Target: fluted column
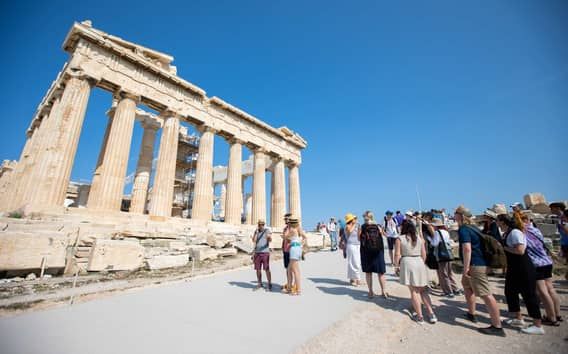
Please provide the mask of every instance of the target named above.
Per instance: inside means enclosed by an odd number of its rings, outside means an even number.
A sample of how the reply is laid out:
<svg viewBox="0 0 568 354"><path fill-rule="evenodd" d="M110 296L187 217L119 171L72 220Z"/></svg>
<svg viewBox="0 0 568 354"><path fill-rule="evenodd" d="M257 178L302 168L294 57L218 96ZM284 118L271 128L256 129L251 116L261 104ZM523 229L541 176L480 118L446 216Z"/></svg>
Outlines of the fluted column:
<svg viewBox="0 0 568 354"><path fill-rule="evenodd" d="M192 207L192 218L197 220L210 221L212 216L213 204L212 181L213 183L213 160L214 138L214 130L210 127L205 126L202 130L202 134L200 139L196 169L196 174L194 192L194 197Z"/></svg>
<svg viewBox="0 0 568 354"><path fill-rule="evenodd" d="M167 111L162 114L164 121L161 138L156 169L156 173L152 190L152 195L150 203L149 213L155 216L170 217L172 210L177 154L180 122L178 114Z"/></svg>
<svg viewBox="0 0 568 354"><path fill-rule="evenodd" d="M271 214L271 225L275 228L280 228L284 226L284 216L286 212L286 205L285 182L285 165L283 160L278 159L275 164L273 174L273 187L272 194L273 198Z"/></svg>
<svg viewBox="0 0 568 354"><path fill-rule="evenodd" d="M252 222L255 223L259 220L265 220L266 216L266 179L265 172L266 168L265 155L264 150L258 149L254 152L253 182L253 190L252 213Z"/></svg>
<svg viewBox="0 0 568 354"><path fill-rule="evenodd" d="M124 92L120 92L117 104L109 133L101 168L100 177L100 187L90 196L89 207L97 210L120 211L122 202L126 175L136 112L137 97Z"/></svg>
<svg viewBox="0 0 568 354"><path fill-rule="evenodd" d="M28 211L41 210L51 207L62 207L64 202L77 149L90 94L91 84L86 77L79 73L66 73L70 77L67 81L53 122L48 133L49 138L44 155L40 157L40 163L34 190Z"/></svg>
<svg viewBox="0 0 568 354"><path fill-rule="evenodd" d="M242 142L235 140L231 140L230 142L229 160L227 174L227 185L225 209L225 222L236 225L241 225L241 214L243 207L243 189L242 166Z"/></svg>
<svg viewBox="0 0 568 354"><path fill-rule="evenodd" d="M96 197L97 199L100 195L102 167L108 141L109 136L116 107L116 101L115 101L112 108L107 112L108 118L106 127L102 143L94 173L92 180L87 203L87 208L95 208L97 204Z"/></svg>
<svg viewBox="0 0 568 354"><path fill-rule="evenodd" d="M136 171L136 173L133 184L130 212L142 214L145 210L149 184L152 167L152 163L156 133L158 126L159 125L147 123L142 123L144 131Z"/></svg>
<svg viewBox="0 0 568 354"><path fill-rule="evenodd" d="M245 205L245 210L246 224L251 225L253 224L252 217L252 201L253 199L251 194L249 193L247 193L245 197L246 202Z"/></svg>
<svg viewBox="0 0 568 354"><path fill-rule="evenodd" d="M289 196L290 212L293 216L295 218L301 219L301 208L300 191L299 168L298 164L293 163L289 167Z"/></svg>

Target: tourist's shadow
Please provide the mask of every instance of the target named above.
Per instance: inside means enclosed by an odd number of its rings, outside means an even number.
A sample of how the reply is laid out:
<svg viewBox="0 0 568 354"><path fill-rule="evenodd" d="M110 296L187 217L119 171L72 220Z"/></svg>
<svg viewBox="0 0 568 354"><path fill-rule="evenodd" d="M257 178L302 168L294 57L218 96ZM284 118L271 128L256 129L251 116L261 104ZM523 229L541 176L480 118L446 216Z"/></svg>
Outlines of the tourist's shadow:
<svg viewBox="0 0 568 354"><path fill-rule="evenodd" d="M235 286L247 289L255 289L256 287L256 283L255 281L245 282L235 281L231 281L228 283L232 286Z"/></svg>
<svg viewBox="0 0 568 354"><path fill-rule="evenodd" d="M317 284L323 284L340 285L344 285L348 286L351 285L347 282L342 280L329 278L322 278L312 277L308 277L308 281L309 280Z"/></svg>

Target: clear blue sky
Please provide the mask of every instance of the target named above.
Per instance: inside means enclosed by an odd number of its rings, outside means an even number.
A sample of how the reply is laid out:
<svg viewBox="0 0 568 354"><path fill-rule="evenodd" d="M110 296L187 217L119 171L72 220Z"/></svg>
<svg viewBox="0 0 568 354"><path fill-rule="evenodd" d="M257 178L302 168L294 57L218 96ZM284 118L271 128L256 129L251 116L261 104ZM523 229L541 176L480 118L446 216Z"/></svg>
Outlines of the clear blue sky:
<svg viewBox="0 0 568 354"><path fill-rule="evenodd" d="M460 1L177 1L122 1L70 2L0 1L0 32L3 42L0 60L1 123L3 134L0 143L1 159L17 159L24 141L24 133L38 103L68 56L60 47L73 21L91 19L95 28L173 55L180 76L205 89L209 96L218 96L275 126L286 125L301 133L309 142L301 169L304 221L310 225L329 216L372 209L381 214L388 208L417 208L416 184L420 191L424 207L454 207L461 202L479 211L495 202L518 202L526 192L541 191L550 199L568 199L566 180L568 173L568 1L493 1ZM110 105L110 94L95 89L91 98L72 178L90 180L105 126L104 112ZM226 143L217 139L214 163L226 165L228 156ZM141 133L137 126L132 146L129 172L134 171Z"/></svg>

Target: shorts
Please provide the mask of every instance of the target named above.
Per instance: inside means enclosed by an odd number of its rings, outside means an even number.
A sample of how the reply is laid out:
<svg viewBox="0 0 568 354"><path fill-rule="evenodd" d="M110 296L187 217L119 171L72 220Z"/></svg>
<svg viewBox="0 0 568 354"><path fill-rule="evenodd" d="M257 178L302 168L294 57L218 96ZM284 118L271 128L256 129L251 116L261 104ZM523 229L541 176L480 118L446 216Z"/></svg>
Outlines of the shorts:
<svg viewBox="0 0 568 354"><path fill-rule="evenodd" d="M546 266L537 267L535 268L536 272L536 280L543 280L547 279L552 278L552 271L553 267L552 265L548 265Z"/></svg>
<svg viewBox="0 0 568 354"><path fill-rule="evenodd" d="M286 268L287 270L290 260L290 253L288 252L283 252L283 256L284 268Z"/></svg>
<svg viewBox="0 0 568 354"><path fill-rule="evenodd" d="M471 289L476 296L482 297L487 296L492 294L489 281L487 274L487 266L471 266L470 271L470 277L466 278L462 276L462 284L464 289Z"/></svg>
<svg viewBox="0 0 568 354"><path fill-rule="evenodd" d="M388 248L389 250L393 250L394 248L396 237L387 237Z"/></svg>
<svg viewBox="0 0 568 354"><path fill-rule="evenodd" d="M291 246L289 254L290 260L300 261L302 256L303 251L301 246Z"/></svg>
<svg viewBox="0 0 568 354"><path fill-rule="evenodd" d="M254 268L255 270L259 270L264 269L265 271L269 271L269 262L270 254L268 253L255 253L253 261L254 261Z"/></svg>

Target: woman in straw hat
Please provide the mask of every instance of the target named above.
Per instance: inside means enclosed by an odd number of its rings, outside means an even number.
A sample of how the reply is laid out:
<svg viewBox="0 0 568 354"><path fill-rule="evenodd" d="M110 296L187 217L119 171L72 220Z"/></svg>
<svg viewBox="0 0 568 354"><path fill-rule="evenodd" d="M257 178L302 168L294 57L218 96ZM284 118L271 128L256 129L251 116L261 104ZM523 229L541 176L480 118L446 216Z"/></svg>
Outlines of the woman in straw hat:
<svg viewBox="0 0 568 354"><path fill-rule="evenodd" d="M304 233L299 224L299 220L292 217L289 220L289 226L284 234L284 238L289 241L290 245L289 255L290 261L288 268L288 272L289 272L287 288L290 289L290 295L301 295L301 280L299 263L302 258L303 249L302 245L306 238Z"/></svg>
<svg viewBox="0 0 568 354"><path fill-rule="evenodd" d="M361 282L361 268L360 245L360 227L357 221L357 217L349 212L345 217L346 226L345 227L346 251L347 259L347 275L351 285L359 286Z"/></svg>

